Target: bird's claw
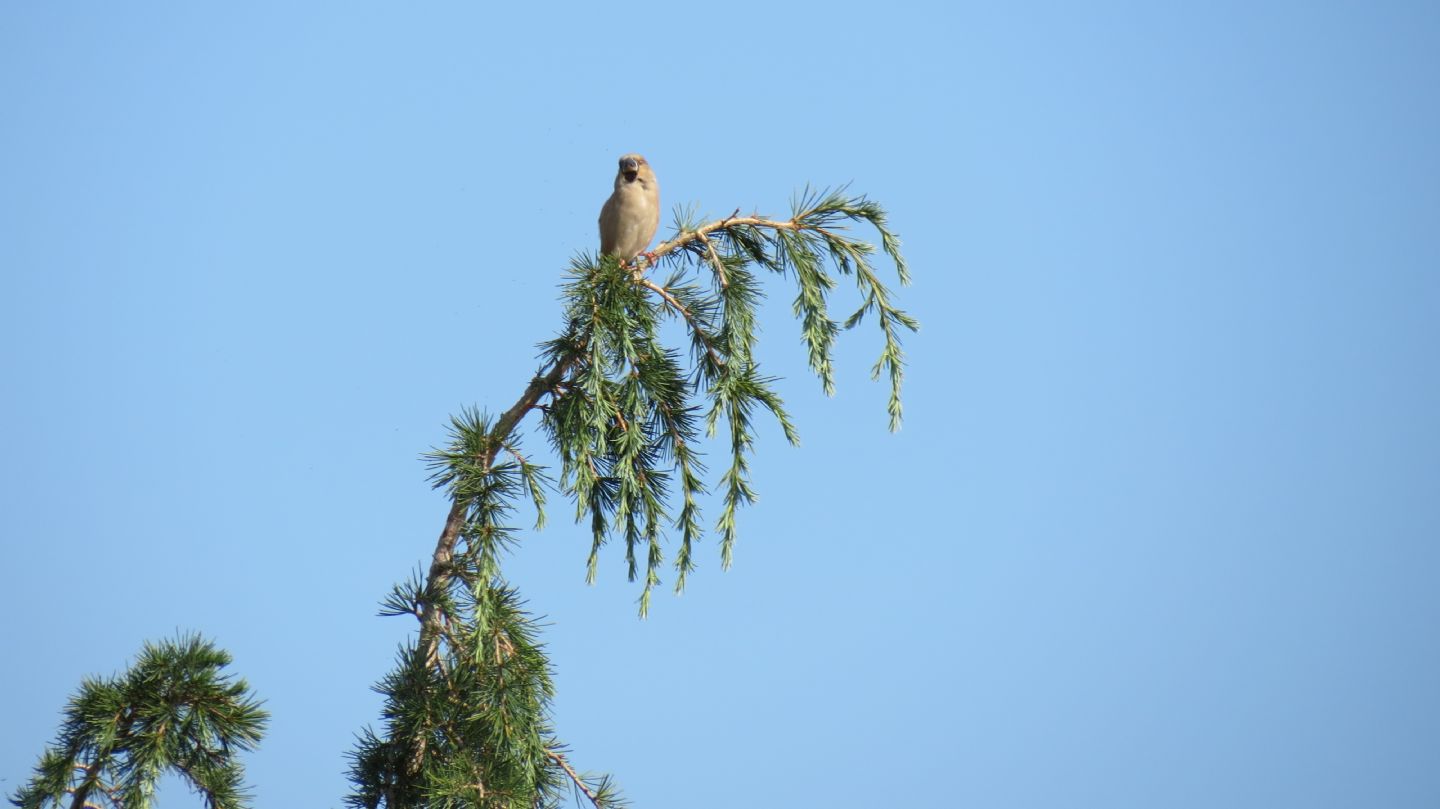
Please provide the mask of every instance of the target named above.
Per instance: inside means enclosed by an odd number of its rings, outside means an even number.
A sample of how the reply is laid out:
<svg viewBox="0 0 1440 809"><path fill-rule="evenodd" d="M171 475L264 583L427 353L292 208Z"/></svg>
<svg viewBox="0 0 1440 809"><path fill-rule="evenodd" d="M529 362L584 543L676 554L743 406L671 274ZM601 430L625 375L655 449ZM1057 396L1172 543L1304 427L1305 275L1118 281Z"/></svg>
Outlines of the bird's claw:
<svg viewBox="0 0 1440 809"><path fill-rule="evenodd" d="M655 253L647 251L639 253L623 265L630 269L638 278L647 270L655 265L658 259ZM641 263L640 258L646 259L645 263Z"/></svg>

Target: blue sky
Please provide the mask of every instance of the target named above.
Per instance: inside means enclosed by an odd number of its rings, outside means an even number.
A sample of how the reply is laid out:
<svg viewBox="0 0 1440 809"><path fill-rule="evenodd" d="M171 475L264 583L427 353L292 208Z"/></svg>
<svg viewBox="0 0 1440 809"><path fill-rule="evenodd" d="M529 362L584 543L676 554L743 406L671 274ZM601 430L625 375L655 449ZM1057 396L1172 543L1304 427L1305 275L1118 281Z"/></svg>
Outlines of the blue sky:
<svg viewBox="0 0 1440 809"><path fill-rule="evenodd" d="M543 616L557 674L556 722L579 767L612 772L638 806L1415 807L1440 804L1440 365L1440 12L1433 3L829 5L639 4L617 7L342 4L5 4L0 17L0 571L8 602L0 680L0 789L22 783L81 677L120 670L144 640L197 629L227 648L274 715L267 741L247 762L260 806L340 806L352 734L377 718L376 681L411 626L373 616L380 597L428 557L447 508L417 460L461 406L508 407L535 369L534 346L558 329L557 286L572 255L596 247L595 220L621 153L639 150L656 166L665 204L783 214L798 188L846 183L887 205L916 277L899 301L924 324L910 339L905 428L886 433L883 389L866 378L879 342L864 329L841 339L834 399L808 377L784 286L773 286L761 351L802 431L798 450L764 427L755 472L761 500L744 514L734 568L721 574L713 542L683 597L662 596L642 623L620 553L605 555L596 587L583 582L588 539L557 499L548 529L528 535L506 570ZM161 805L199 805L176 786Z"/></svg>

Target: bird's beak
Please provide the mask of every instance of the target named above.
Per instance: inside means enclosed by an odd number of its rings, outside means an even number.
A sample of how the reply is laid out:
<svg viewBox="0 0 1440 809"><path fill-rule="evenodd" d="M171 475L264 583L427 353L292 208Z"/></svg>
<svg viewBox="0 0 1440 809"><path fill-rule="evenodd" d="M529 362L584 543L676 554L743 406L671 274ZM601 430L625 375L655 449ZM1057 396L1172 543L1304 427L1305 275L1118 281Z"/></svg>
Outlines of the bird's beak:
<svg viewBox="0 0 1440 809"><path fill-rule="evenodd" d="M622 164L622 172L628 181L634 181L638 173L639 163L635 158L626 159Z"/></svg>

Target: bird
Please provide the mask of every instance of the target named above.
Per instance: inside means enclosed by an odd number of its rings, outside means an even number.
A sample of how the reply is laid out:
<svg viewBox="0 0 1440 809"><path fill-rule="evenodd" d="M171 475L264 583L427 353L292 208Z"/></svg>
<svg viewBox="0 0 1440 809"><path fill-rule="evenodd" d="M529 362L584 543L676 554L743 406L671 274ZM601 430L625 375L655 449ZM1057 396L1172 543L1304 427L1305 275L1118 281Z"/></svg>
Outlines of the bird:
<svg viewBox="0 0 1440 809"><path fill-rule="evenodd" d="M623 265L647 249L658 228L660 215L658 182L652 169L643 156L632 153L620 157L613 193L603 205L598 221L602 255L614 255Z"/></svg>

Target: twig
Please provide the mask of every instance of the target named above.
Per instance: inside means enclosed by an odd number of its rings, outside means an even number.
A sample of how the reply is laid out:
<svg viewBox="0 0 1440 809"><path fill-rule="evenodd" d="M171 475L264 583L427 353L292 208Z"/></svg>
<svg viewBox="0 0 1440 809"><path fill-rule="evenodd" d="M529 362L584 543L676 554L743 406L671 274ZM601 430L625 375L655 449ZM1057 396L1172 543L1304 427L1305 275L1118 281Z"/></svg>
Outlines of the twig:
<svg viewBox="0 0 1440 809"><path fill-rule="evenodd" d="M661 244L651 252L657 259L718 230L725 230L735 226L748 226L782 230L799 231L815 228L802 223L803 216L785 221L779 221L757 216L745 217L731 217L706 224L694 230L681 233L674 238Z"/></svg>
<svg viewBox="0 0 1440 809"><path fill-rule="evenodd" d="M724 362L716 352L707 335L690 311L666 289L650 280L642 277L638 282L643 286L655 292L682 315L695 333L699 336L712 360L718 366L723 366Z"/></svg>
<svg viewBox="0 0 1440 809"><path fill-rule="evenodd" d="M597 809L602 806L598 796L587 786L579 775L568 763L563 755L553 750L546 750L546 756L560 766L569 777L577 788L586 796Z"/></svg>
<svg viewBox="0 0 1440 809"><path fill-rule="evenodd" d="M100 776L96 764L82 764L77 762L72 765L73 769L85 774L87 780L93 778L93 786L104 792L112 805L116 807L122 806L117 796L118 791L115 786L104 781ZM82 805L83 809L103 809L96 804L90 803L87 799L83 799ZM77 788L67 788L64 793L73 796L77 793Z"/></svg>
<svg viewBox="0 0 1440 809"><path fill-rule="evenodd" d="M700 240L704 243L719 280L722 289L728 288L728 281L725 272L723 262L720 257L713 244L707 236L701 236Z"/></svg>

